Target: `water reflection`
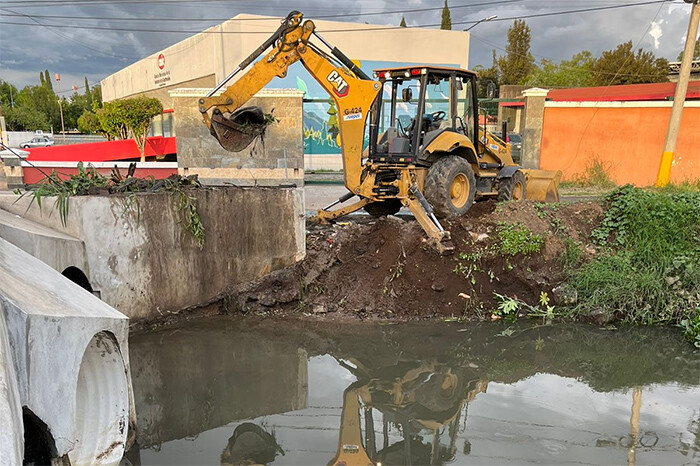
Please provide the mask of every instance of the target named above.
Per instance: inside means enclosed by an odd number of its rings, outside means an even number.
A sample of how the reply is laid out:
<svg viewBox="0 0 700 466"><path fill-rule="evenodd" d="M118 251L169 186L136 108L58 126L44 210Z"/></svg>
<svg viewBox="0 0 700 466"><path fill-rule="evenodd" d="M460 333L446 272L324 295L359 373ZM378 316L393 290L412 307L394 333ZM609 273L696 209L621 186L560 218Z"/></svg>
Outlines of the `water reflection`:
<svg viewBox="0 0 700 466"><path fill-rule="evenodd" d="M462 409L467 401L486 390L487 382L480 380L472 369L422 361L404 361L393 366L371 367L371 361L351 360L338 362L358 379L344 391L338 451L330 464L353 466L379 462L386 465L401 464L443 464L455 459L457 448L457 435ZM382 415L382 446L378 451L374 426L375 410ZM389 425L393 426L400 432L402 439L393 443L389 443ZM364 415L364 448L362 440L360 413L361 407Z"/></svg>
<svg viewBox="0 0 700 466"><path fill-rule="evenodd" d="M543 464L696 464L700 459L700 362L697 351L666 330L640 329L612 332L582 326L528 329L508 338L495 336L502 330L495 326L462 328L443 324L384 326L261 322L219 319L187 324L188 328L132 336L130 347L141 451L130 452L133 464L279 464L412 465L534 463Z"/></svg>

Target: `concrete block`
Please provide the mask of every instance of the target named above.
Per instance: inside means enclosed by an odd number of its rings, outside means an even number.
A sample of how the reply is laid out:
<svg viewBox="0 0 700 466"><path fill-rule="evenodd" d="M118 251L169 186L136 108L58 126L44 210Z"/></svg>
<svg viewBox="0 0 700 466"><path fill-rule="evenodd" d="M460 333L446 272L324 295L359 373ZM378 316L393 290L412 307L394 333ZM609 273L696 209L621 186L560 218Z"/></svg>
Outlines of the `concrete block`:
<svg viewBox="0 0 700 466"><path fill-rule="evenodd" d="M24 432L22 420L22 412L17 381L3 309L0 303L0 453L0 466L10 466L22 464L24 453Z"/></svg>
<svg viewBox="0 0 700 466"><path fill-rule="evenodd" d="M128 318L70 281L42 262L0 238L0 305L4 311L22 406L29 410L46 425L54 444L51 452L57 457L67 456L73 466L93 464L118 464L128 444L130 430L133 437L136 422L129 369L128 346Z"/></svg>
<svg viewBox="0 0 700 466"><path fill-rule="evenodd" d="M77 267L87 276L89 276L89 268L85 246L83 242L77 238L28 220L18 215L0 209L0 237L40 260L59 272L63 271L70 267Z"/></svg>

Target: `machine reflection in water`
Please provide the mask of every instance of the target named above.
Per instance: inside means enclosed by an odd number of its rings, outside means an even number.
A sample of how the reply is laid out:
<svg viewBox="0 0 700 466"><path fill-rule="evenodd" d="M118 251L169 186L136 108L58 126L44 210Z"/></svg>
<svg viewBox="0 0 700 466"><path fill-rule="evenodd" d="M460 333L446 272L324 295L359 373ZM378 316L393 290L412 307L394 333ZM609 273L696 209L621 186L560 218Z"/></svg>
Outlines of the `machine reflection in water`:
<svg viewBox="0 0 700 466"><path fill-rule="evenodd" d="M402 362L393 366L372 368L355 358L338 362L359 379L344 391L339 441L337 454L329 464L336 466L365 466L373 464L394 465L439 465L451 462L455 459L457 448L457 434L460 430L461 413L466 404L487 389L487 382L480 379L467 368L448 366L420 361ZM374 415L375 409L382 414L382 449L377 448ZM400 431L403 440L390 444L389 431L390 426ZM362 432L361 411L364 416L364 445Z"/></svg>

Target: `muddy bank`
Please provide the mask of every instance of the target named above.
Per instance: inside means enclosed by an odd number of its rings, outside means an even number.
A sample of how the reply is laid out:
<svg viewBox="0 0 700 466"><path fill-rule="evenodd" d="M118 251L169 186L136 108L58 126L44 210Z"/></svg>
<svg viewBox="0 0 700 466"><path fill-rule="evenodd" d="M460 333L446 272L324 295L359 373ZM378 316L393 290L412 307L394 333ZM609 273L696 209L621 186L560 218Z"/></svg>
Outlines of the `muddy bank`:
<svg viewBox="0 0 700 466"><path fill-rule="evenodd" d="M499 302L498 294L536 306L544 292L556 304L570 304L573 297L560 286L566 278L565 266L573 254L578 262L598 253L590 241L590 233L599 223L603 211L599 203L585 202L566 205L526 202L498 204L492 201L476 204L465 217L446 223L451 232L456 251L451 256L441 256L424 241L424 233L412 217L361 218L332 225L308 225L306 259L292 267L273 273L262 280L233 290L221 302L222 311L229 313L282 314L297 313L332 317L377 318L406 320L449 317L482 319L489 318Z"/></svg>

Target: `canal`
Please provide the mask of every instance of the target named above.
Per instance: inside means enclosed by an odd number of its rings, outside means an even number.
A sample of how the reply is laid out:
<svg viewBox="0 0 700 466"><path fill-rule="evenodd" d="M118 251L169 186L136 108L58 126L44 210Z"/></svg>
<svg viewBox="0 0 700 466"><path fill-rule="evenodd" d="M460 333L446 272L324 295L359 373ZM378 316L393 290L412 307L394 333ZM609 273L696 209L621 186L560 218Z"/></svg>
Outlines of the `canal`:
<svg viewBox="0 0 700 466"><path fill-rule="evenodd" d="M348 323L215 317L156 331L130 335L130 356L139 431L136 444L122 464L204 465L235 464L323 465L343 460L347 465L377 463L385 465L464 464L698 464L700 460L700 352L681 339L677 330L660 328L602 329L587 325L511 326L507 324L409 323Z"/></svg>

